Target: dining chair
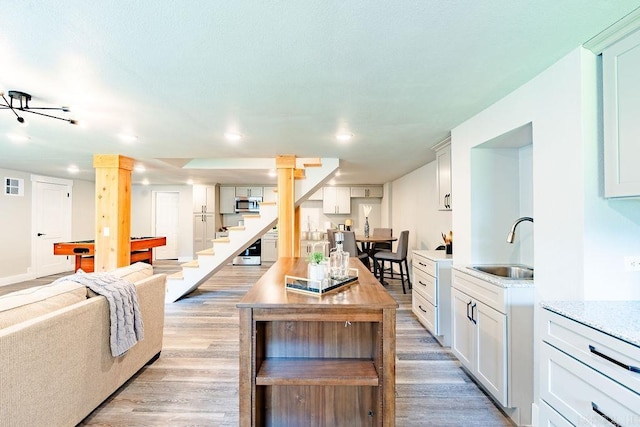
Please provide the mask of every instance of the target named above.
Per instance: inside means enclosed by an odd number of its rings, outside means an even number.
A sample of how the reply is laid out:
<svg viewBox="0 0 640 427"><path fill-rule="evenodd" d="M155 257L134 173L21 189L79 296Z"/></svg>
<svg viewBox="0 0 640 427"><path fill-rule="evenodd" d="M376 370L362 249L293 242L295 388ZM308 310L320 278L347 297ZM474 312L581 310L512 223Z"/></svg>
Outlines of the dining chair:
<svg viewBox="0 0 640 427"><path fill-rule="evenodd" d="M336 230L334 229L327 229L327 238L329 242L329 246L328 250L330 251L336 247L335 238L335 234Z"/></svg>
<svg viewBox="0 0 640 427"><path fill-rule="evenodd" d="M399 265L401 279L402 281L403 293L406 293L405 284L405 274L408 284L408 288L412 289L409 273L407 257L408 249L408 240L409 230L401 231L399 238L396 252L386 251L381 251L374 254L374 263L379 262L380 282L384 284L384 279L385 263L386 261L390 262L392 269L395 262ZM405 267L403 272L403 262Z"/></svg>
<svg viewBox="0 0 640 427"><path fill-rule="evenodd" d="M355 231L341 231L344 235L343 250L350 253L350 257L356 257L370 270L369 255L365 252L361 252L358 248L355 237Z"/></svg>
<svg viewBox="0 0 640 427"><path fill-rule="evenodd" d="M380 251L392 251L392 244L391 240L386 242L374 242L370 252L370 256L372 259L374 254ZM377 236L392 237L392 228L373 228L373 236ZM392 267L389 270L391 278L394 278L394 274ZM377 266L374 261L374 274L377 275Z"/></svg>

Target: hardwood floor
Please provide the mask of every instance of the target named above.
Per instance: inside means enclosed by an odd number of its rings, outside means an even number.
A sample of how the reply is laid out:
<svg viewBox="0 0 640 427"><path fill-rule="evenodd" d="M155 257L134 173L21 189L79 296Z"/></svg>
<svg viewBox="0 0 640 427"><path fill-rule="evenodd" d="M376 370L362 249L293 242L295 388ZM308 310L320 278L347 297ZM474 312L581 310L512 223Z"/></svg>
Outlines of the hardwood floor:
<svg viewBox="0 0 640 427"><path fill-rule="evenodd" d="M238 313L235 304L241 297L266 270L268 266L234 266L228 265L188 296L166 307L163 351L160 358L153 364L144 368L83 421L80 425L103 426L238 426ZM460 364L448 349L442 348L422 326L411 312L411 293L403 295L400 281L391 279L387 288L400 305L397 313L396 426L513 426L510 421L460 368ZM178 270L176 263L160 261L154 264L156 272L170 272Z"/></svg>

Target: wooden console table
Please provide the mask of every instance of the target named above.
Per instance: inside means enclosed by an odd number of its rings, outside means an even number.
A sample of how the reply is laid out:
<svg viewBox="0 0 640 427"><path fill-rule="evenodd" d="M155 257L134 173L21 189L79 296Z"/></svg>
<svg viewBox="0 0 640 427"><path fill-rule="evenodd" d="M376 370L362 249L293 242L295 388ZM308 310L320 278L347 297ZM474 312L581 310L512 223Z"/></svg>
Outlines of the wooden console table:
<svg viewBox="0 0 640 427"><path fill-rule="evenodd" d="M359 281L324 296L308 295L284 289L285 274L306 277L306 260L297 258L280 258L248 292L237 305L240 312L240 369L239 388L240 426L395 426L395 324L397 303L372 274L357 258L351 258L351 267L358 268Z"/></svg>

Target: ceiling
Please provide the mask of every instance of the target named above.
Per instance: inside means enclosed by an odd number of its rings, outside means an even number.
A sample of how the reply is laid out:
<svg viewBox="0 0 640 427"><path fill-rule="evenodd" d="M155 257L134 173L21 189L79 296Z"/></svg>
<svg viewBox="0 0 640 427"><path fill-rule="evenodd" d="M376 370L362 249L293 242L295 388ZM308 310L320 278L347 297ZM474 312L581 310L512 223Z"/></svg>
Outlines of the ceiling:
<svg viewBox="0 0 640 427"><path fill-rule="evenodd" d="M72 112L59 115L79 120L79 126L23 113L30 125L23 129L9 110L0 110L0 167L57 177L93 180L92 154L123 154L146 166L146 172L134 173L134 184L146 179L153 184L184 184L189 178L199 183L273 183L266 170L184 169L191 159L214 159L217 165L226 159L271 157L289 153L302 157L336 157L342 160L337 184L376 184L394 180L434 159L431 147L449 135L449 130L495 102L639 6L640 0L520 0L448 0L204 1L0 0L2 24L0 28L0 91L19 90L32 94L31 106L69 106ZM225 140L225 132L240 132L243 140L232 142ZM354 134L350 142L337 142L338 131ZM14 142L6 134L28 136L28 141ZM137 136L136 142L121 142L121 134ZM75 175L66 171L71 163L80 169Z"/></svg>

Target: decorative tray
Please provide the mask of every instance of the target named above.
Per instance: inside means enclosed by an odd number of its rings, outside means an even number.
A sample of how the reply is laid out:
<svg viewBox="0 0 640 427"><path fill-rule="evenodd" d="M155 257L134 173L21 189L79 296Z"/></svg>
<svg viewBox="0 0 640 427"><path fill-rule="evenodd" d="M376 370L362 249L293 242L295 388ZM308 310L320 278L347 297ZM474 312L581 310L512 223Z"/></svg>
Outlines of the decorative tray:
<svg viewBox="0 0 640 427"><path fill-rule="evenodd" d="M358 279L358 269L349 269L349 277L340 280L331 278L327 278L323 280L312 280L308 278L285 275L285 286L287 290L313 295L321 296L340 289L357 281Z"/></svg>

